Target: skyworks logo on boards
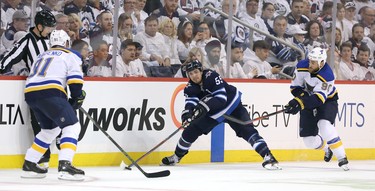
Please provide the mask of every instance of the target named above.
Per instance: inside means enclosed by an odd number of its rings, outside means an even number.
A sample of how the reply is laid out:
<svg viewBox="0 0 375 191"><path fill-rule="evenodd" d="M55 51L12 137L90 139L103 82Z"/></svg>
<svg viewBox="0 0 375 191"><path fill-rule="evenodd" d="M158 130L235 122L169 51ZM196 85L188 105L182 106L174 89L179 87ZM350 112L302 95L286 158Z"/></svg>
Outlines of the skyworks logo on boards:
<svg viewBox="0 0 375 191"><path fill-rule="evenodd" d="M148 108L147 105L148 100L144 99L141 107L135 108L91 108L87 110L89 114L104 130L108 130L111 123L116 131L121 131L125 130L130 131L139 131L148 130L146 131L154 130L158 131L162 130L165 126L165 120L164 118L166 113L165 109L161 107L153 108ZM79 112L79 117L83 132L87 130L90 120L81 112ZM93 125L93 130L98 131L99 129ZM139 119L139 123L135 123L135 119Z"/></svg>
<svg viewBox="0 0 375 191"><path fill-rule="evenodd" d="M25 123L24 118L24 114L23 116L22 111L20 105L12 104L0 104L0 126L3 125L12 125L19 124L24 125Z"/></svg>

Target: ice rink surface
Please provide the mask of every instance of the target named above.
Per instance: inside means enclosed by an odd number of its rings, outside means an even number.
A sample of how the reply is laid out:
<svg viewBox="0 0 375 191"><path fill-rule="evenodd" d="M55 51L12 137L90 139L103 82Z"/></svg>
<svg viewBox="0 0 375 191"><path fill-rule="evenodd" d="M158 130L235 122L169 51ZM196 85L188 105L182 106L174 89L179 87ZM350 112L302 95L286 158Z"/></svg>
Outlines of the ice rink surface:
<svg viewBox="0 0 375 191"><path fill-rule="evenodd" d="M57 168L51 168L46 178L42 179L20 179L21 169L0 170L0 191L6 191L81 191L85 190L94 191L115 191L119 190L130 191L214 191L222 190L229 191L272 191L276 190L287 191L360 191L375 190L375 161L349 161L350 171L344 171L337 166L337 161L331 161L329 164L322 161L316 161L312 162L281 162L280 165L284 169L277 171L264 170L260 163L221 163L199 164L183 164L175 166L140 166L148 173L165 170L171 170L170 176L161 178L146 178L135 166L132 171L127 170L123 170L119 167L84 167L86 177L84 181L78 182L57 180Z"/></svg>

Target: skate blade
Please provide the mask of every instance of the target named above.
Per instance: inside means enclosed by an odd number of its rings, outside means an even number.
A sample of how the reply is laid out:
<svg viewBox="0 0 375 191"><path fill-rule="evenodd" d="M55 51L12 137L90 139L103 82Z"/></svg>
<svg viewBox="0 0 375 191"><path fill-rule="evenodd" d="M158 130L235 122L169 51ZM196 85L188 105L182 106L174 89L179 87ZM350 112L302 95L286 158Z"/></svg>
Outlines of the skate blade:
<svg viewBox="0 0 375 191"><path fill-rule="evenodd" d="M265 169L270 170L282 170L282 166L281 168L278 164L268 164L264 166Z"/></svg>
<svg viewBox="0 0 375 191"><path fill-rule="evenodd" d="M158 165L161 166L175 166L176 164L177 163L170 164L166 164L162 163Z"/></svg>
<svg viewBox="0 0 375 191"><path fill-rule="evenodd" d="M21 175L21 178L37 179L45 178L46 177L46 173L42 174L43 173L38 173L30 171L23 171Z"/></svg>
<svg viewBox="0 0 375 191"><path fill-rule="evenodd" d="M348 166L349 165L342 165L341 168L345 171L349 171L350 170Z"/></svg>
<svg viewBox="0 0 375 191"><path fill-rule="evenodd" d="M59 172L58 175L58 179L62 180L73 181L83 181L85 177L84 175L80 174L78 174L72 175L67 172Z"/></svg>

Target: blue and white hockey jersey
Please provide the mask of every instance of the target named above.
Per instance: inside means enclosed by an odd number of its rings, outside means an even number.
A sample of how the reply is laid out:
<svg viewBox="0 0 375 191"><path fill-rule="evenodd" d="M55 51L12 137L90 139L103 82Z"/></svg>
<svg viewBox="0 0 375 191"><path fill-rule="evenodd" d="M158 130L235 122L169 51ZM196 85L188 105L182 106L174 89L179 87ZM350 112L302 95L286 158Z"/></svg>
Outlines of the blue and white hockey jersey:
<svg viewBox="0 0 375 191"><path fill-rule="evenodd" d="M83 83L82 60L80 53L76 52L76 51L60 47L52 48L45 52L39 55L37 59L33 64L29 75L26 81L25 94L25 100L32 99L41 99L54 96L66 98L68 97L67 93L65 89L69 84L70 92L70 96L73 98L80 96L81 94Z"/></svg>

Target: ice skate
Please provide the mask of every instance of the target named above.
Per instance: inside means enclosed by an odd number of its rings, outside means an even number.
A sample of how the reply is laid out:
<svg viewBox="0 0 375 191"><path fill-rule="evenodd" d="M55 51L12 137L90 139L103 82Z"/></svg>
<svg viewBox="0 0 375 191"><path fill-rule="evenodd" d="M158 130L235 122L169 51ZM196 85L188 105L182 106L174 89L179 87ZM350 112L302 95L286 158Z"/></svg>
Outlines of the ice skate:
<svg viewBox="0 0 375 191"><path fill-rule="evenodd" d="M48 169L49 167L49 158L42 157L38 162L38 164L40 167Z"/></svg>
<svg viewBox="0 0 375 191"><path fill-rule="evenodd" d="M179 158L176 154L172 154L174 155L168 157L164 157L162 160L162 164L160 165L173 166L178 163L179 163L179 162L181 158Z"/></svg>
<svg viewBox="0 0 375 191"><path fill-rule="evenodd" d="M338 162L338 166L342 168L344 171L348 171L349 170L348 163L349 163L346 157L345 158L339 159Z"/></svg>
<svg viewBox="0 0 375 191"><path fill-rule="evenodd" d="M60 162L59 160L58 173L58 178L62 180L80 181L84 180L84 176L85 174L83 170L75 168L76 167L72 166L71 162L65 160L61 160Z"/></svg>
<svg viewBox="0 0 375 191"><path fill-rule="evenodd" d="M46 168L41 168L43 167L38 166L38 164L25 160L25 161L22 168L23 172L21 175L21 178L45 178L48 171Z"/></svg>
<svg viewBox="0 0 375 191"><path fill-rule="evenodd" d="M263 167L268 170L282 170L282 169L278 164L278 162L271 153L269 153L265 155L264 160L262 164Z"/></svg>
<svg viewBox="0 0 375 191"><path fill-rule="evenodd" d="M333 153L329 147L328 150L325 152L324 159L325 162L330 162L333 156Z"/></svg>

